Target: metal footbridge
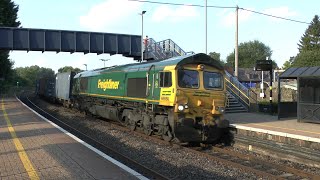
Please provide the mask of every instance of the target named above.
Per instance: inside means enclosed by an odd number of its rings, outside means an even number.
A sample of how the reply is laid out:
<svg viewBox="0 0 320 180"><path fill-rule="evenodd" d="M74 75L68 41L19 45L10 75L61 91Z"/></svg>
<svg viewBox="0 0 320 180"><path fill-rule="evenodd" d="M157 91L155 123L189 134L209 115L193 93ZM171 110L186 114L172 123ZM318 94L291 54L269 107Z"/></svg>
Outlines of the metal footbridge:
<svg viewBox="0 0 320 180"><path fill-rule="evenodd" d="M141 60L141 36L137 35L93 32L60 30L41 29L6 27L0 27L0 49L3 50L39 51L44 52L48 51L61 52L68 52L72 53L79 52L86 54L89 53L104 54L108 54L112 55L117 54L121 54L126 57L131 57L135 60ZM188 54L188 53L184 51L175 43L170 39L165 40L158 42L151 38L148 42L148 46L144 46L144 60L156 60L165 59L176 56L182 56Z"/></svg>
<svg viewBox="0 0 320 180"><path fill-rule="evenodd" d="M88 53L105 54L121 54L126 57L131 57L138 61L141 57L141 36L135 35L93 32L60 30L40 29L22 28L4 27L0 27L0 50L11 50L34 51L53 51L58 53L61 52L68 52L72 53L79 52L86 54Z"/></svg>

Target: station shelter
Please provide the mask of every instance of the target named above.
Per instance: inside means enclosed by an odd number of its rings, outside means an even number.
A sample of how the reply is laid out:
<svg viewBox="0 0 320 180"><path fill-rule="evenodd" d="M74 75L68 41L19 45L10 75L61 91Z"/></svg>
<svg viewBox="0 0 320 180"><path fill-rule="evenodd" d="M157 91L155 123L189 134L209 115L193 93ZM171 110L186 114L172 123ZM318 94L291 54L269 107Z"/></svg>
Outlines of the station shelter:
<svg viewBox="0 0 320 180"><path fill-rule="evenodd" d="M293 79L297 79L297 102L281 102L281 88L279 88L278 95L278 119L282 118L291 117L297 117L298 122L309 122L320 123L320 67L293 67L288 69L279 76L278 87L280 87L281 81Z"/></svg>

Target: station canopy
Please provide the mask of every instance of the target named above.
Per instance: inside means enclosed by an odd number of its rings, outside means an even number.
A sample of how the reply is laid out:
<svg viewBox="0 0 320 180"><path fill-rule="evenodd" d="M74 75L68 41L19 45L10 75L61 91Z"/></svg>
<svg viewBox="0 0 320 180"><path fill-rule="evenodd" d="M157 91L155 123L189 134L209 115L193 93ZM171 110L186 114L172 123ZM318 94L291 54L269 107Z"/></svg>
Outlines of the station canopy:
<svg viewBox="0 0 320 180"><path fill-rule="evenodd" d="M299 77L305 77L320 76L320 66L316 66L318 67L292 67L288 69L279 76L279 79L297 79Z"/></svg>
<svg viewBox="0 0 320 180"><path fill-rule="evenodd" d="M289 117L297 117L298 122L311 122L320 123L320 65L315 67L293 67L288 69L279 76L278 87L281 87L279 82L283 79L297 79L297 96L298 94L297 102L281 102L281 88L279 88L278 95L278 118Z"/></svg>

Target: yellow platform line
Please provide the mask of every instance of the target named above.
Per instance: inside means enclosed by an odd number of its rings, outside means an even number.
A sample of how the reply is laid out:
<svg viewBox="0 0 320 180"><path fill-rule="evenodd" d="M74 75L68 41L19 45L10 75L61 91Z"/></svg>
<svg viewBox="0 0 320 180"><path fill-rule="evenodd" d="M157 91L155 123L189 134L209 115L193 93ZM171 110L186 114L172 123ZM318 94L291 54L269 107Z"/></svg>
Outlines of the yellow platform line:
<svg viewBox="0 0 320 180"><path fill-rule="evenodd" d="M28 157L28 156L23 147L15 132L14 128L12 126L11 122L5 109L3 98L2 99L2 109L5 119L7 123L8 129L10 133L14 143L19 156L23 164L23 165L27 172L30 179L33 180L38 180L40 179L37 173Z"/></svg>

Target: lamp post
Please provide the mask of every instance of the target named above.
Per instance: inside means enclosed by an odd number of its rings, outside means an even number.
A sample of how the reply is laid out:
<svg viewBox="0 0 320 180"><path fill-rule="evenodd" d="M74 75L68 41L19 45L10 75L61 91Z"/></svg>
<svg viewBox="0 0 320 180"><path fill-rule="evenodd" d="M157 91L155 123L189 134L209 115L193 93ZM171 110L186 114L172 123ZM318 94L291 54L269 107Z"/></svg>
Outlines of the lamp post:
<svg viewBox="0 0 320 180"><path fill-rule="evenodd" d="M141 41L141 61L143 61L143 16L146 12L147 11L142 11L140 14L142 18L142 28Z"/></svg>
<svg viewBox="0 0 320 180"><path fill-rule="evenodd" d="M111 59L99 59L104 62L104 68L105 66L105 61L109 61Z"/></svg>
<svg viewBox="0 0 320 180"><path fill-rule="evenodd" d="M238 80L238 14L239 8L237 5L236 10L236 25L235 40L235 68L234 75Z"/></svg>
<svg viewBox="0 0 320 180"><path fill-rule="evenodd" d="M205 52L207 55L207 0L205 0Z"/></svg>
<svg viewBox="0 0 320 180"><path fill-rule="evenodd" d="M87 70L87 64L83 64L85 67L86 65L86 72Z"/></svg>

